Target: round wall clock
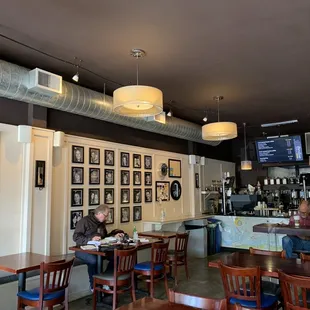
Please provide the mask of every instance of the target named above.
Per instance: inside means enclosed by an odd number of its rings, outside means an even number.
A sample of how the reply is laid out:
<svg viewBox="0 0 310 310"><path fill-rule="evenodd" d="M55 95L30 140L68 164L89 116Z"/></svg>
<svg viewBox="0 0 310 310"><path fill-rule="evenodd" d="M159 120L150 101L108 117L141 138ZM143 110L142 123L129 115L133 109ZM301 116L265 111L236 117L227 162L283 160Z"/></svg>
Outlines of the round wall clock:
<svg viewBox="0 0 310 310"><path fill-rule="evenodd" d="M177 200L179 200L181 196L182 190L181 185L179 181L176 180L171 183L171 195L172 199Z"/></svg>

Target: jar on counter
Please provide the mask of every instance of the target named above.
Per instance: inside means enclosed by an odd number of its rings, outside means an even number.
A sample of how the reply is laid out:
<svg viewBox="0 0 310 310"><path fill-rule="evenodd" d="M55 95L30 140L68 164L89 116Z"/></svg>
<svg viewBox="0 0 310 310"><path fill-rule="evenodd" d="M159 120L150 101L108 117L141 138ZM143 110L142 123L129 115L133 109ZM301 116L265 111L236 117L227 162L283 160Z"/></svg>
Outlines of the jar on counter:
<svg viewBox="0 0 310 310"><path fill-rule="evenodd" d="M268 185L269 181L268 183L268 179L267 176L264 180L264 185Z"/></svg>
<svg viewBox="0 0 310 310"><path fill-rule="evenodd" d="M282 180L282 184L288 184L287 179L288 178L283 178Z"/></svg>
<svg viewBox="0 0 310 310"><path fill-rule="evenodd" d="M270 178L269 182L270 180L270 185L274 185L275 184L275 180L273 178Z"/></svg>
<svg viewBox="0 0 310 310"><path fill-rule="evenodd" d="M276 179L276 184L279 185L281 184L281 180L278 176Z"/></svg>

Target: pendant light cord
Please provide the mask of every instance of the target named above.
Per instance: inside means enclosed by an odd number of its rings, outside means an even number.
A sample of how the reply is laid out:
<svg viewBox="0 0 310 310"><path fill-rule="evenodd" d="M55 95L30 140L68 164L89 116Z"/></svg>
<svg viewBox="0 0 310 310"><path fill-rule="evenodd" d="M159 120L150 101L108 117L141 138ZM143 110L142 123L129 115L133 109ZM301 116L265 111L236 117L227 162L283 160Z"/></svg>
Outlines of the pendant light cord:
<svg viewBox="0 0 310 310"><path fill-rule="evenodd" d="M220 122L220 117L219 114L220 116L219 107L219 100L220 102L219 98L217 98L218 110L218 122Z"/></svg>
<svg viewBox="0 0 310 310"><path fill-rule="evenodd" d="M246 126L245 128L246 124L244 123L243 122L244 128L244 145L245 157L245 161L247 161L246 145Z"/></svg>
<svg viewBox="0 0 310 310"><path fill-rule="evenodd" d="M138 55L136 56L137 62L136 66L137 70L137 85L139 85L139 56Z"/></svg>

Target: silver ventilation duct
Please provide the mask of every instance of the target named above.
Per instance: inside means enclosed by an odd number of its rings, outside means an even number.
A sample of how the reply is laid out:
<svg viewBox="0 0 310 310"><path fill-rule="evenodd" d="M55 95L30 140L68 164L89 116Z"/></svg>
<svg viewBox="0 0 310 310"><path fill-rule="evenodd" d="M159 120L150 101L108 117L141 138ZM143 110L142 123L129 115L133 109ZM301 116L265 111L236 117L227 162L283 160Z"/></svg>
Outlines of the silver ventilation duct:
<svg viewBox="0 0 310 310"><path fill-rule="evenodd" d="M142 118L135 118L120 116L112 111L112 102L113 98L109 96L105 96L105 102L103 99L103 94L63 81L62 90L62 94L52 97L28 90L27 86L29 77L29 70L25 68L0 60L0 97L4 97L42 106L49 108L56 109L84 116L118 124L143 130L187 140L217 146L219 142L206 141L202 140L202 135L201 126L174 117L166 119L166 124L162 124L155 121L147 121Z"/></svg>

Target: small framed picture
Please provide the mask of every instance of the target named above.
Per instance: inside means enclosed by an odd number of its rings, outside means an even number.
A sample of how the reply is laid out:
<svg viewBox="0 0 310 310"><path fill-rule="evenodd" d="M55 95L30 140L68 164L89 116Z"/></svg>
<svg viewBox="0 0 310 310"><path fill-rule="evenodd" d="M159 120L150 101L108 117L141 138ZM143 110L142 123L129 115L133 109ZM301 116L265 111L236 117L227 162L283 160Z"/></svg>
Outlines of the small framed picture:
<svg viewBox="0 0 310 310"><path fill-rule="evenodd" d="M105 150L105 165L108 166L114 166L114 151L112 150Z"/></svg>
<svg viewBox="0 0 310 310"><path fill-rule="evenodd" d="M114 224L114 208L109 208L109 213L107 218L105 222L105 224Z"/></svg>
<svg viewBox="0 0 310 310"><path fill-rule="evenodd" d="M104 171L105 175L104 184L107 185L114 185L114 170L112 169L105 169Z"/></svg>
<svg viewBox="0 0 310 310"><path fill-rule="evenodd" d="M94 184L99 185L100 183L100 168L89 168L89 184L92 185Z"/></svg>
<svg viewBox="0 0 310 310"><path fill-rule="evenodd" d="M83 206L83 189L71 189L71 205L72 207Z"/></svg>
<svg viewBox="0 0 310 310"><path fill-rule="evenodd" d="M142 219L142 207L140 206L134 206L133 209L133 221L141 221Z"/></svg>
<svg viewBox="0 0 310 310"><path fill-rule="evenodd" d="M95 213L95 209L88 209L88 215L94 215Z"/></svg>
<svg viewBox="0 0 310 310"><path fill-rule="evenodd" d="M150 188L146 188L145 191L145 203L149 203L152 202L152 189Z"/></svg>
<svg viewBox="0 0 310 310"><path fill-rule="evenodd" d="M114 204L114 189L112 188L105 188L104 191L104 203L107 204Z"/></svg>
<svg viewBox="0 0 310 310"><path fill-rule="evenodd" d="M141 189L134 189L133 192L133 202L136 203L140 203L142 202L141 191L142 193Z"/></svg>
<svg viewBox="0 0 310 310"><path fill-rule="evenodd" d="M100 203L100 189L98 188L92 188L90 189L89 190L89 205L99 205Z"/></svg>
<svg viewBox="0 0 310 310"><path fill-rule="evenodd" d="M75 229L77 224L83 217L83 211L81 210L77 211L71 211L71 213L70 220L71 218L70 228L71 230Z"/></svg>
<svg viewBox="0 0 310 310"><path fill-rule="evenodd" d="M152 157L150 156L145 155L144 158L144 168L147 169L152 169Z"/></svg>
<svg viewBox="0 0 310 310"><path fill-rule="evenodd" d="M35 169L35 187L44 188L45 186L45 161L41 161L37 160L36 162Z"/></svg>
<svg viewBox="0 0 310 310"><path fill-rule="evenodd" d="M130 208L128 207L121 207L121 223L125 223L130 221Z"/></svg>
<svg viewBox="0 0 310 310"><path fill-rule="evenodd" d="M139 154L133 154L133 167L136 168L141 168L141 155Z"/></svg>
<svg viewBox="0 0 310 310"><path fill-rule="evenodd" d="M82 163L80 164L84 163L84 147L80 146L77 146L73 145L72 148L72 163Z"/></svg>
<svg viewBox="0 0 310 310"><path fill-rule="evenodd" d="M144 174L145 186L152 186L152 173L150 172L145 172Z"/></svg>
<svg viewBox="0 0 310 310"><path fill-rule="evenodd" d="M168 165L169 177L172 178L181 178L181 160L168 159Z"/></svg>
<svg viewBox="0 0 310 310"><path fill-rule="evenodd" d="M157 181L156 184L156 201L169 201L170 199L170 183L168 182L161 181Z"/></svg>
<svg viewBox="0 0 310 310"><path fill-rule="evenodd" d="M100 165L100 149L96 148L89 148L89 164L98 165Z"/></svg>
<svg viewBox="0 0 310 310"><path fill-rule="evenodd" d="M141 185L141 172L139 171L134 171L133 174L133 185Z"/></svg>
<svg viewBox="0 0 310 310"><path fill-rule="evenodd" d="M130 185L130 172L126 170L121 170L121 185Z"/></svg>
<svg viewBox="0 0 310 310"><path fill-rule="evenodd" d="M120 161L121 159L121 167L128 167L130 166L129 159L129 153L125 152L121 152Z"/></svg>
<svg viewBox="0 0 310 310"><path fill-rule="evenodd" d="M82 167L72 167L71 176L71 184L84 184L84 168Z"/></svg>
<svg viewBox="0 0 310 310"><path fill-rule="evenodd" d="M130 189L121 189L121 204L126 204L130 203Z"/></svg>
<svg viewBox="0 0 310 310"><path fill-rule="evenodd" d="M199 180L199 173L195 173L195 187L198 188L200 187Z"/></svg>
<svg viewBox="0 0 310 310"><path fill-rule="evenodd" d="M182 189L181 185L179 181L176 180L171 183L171 195L172 199L177 200L179 200L181 196L182 190Z"/></svg>

